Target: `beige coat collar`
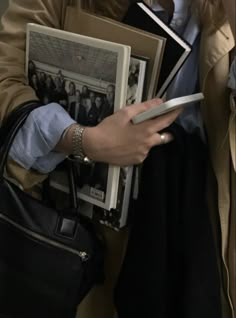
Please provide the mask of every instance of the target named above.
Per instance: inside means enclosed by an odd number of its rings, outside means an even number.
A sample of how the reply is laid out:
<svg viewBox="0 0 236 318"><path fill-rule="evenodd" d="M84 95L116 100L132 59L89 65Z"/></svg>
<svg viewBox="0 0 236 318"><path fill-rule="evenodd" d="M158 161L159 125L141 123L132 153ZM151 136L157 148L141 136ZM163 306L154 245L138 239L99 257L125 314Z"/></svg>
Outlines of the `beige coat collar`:
<svg viewBox="0 0 236 318"><path fill-rule="evenodd" d="M216 32L211 33L207 30L202 32L201 39L201 53L200 57L201 65L201 70L202 70L200 79L203 87L205 83L206 78L209 72L217 63L222 57L230 52L234 48L235 44L233 34L230 27L228 23L226 23ZM221 45L218 44L221 43Z"/></svg>

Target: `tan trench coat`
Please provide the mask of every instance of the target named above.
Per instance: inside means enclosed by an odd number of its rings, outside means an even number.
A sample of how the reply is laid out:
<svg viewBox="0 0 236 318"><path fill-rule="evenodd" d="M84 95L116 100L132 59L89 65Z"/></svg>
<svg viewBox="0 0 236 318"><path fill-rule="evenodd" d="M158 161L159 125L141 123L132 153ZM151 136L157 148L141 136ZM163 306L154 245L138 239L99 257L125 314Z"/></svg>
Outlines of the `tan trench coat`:
<svg viewBox="0 0 236 318"><path fill-rule="evenodd" d="M219 218L221 237L221 246L217 246L219 253L219 262L222 266L223 288L222 297L225 301L224 312L224 318L236 318L236 233L236 174L232 164L236 159L236 109L230 109L229 100L229 92L226 88L227 79L229 68L229 53L235 43L229 25L225 24L222 28L215 33L209 34L206 29L202 34L200 66L202 88L206 98L202 108L202 113L206 126L213 170L209 169L209 206L211 211L212 219L216 230ZM25 46L25 27L27 22L33 22L57 28L63 28L67 1L63 0L12 0L11 5L2 20L3 29L0 33L0 120L13 109L24 102L37 99L34 92L26 83L24 72ZM106 265L107 269L107 280L104 287L94 289L79 308L81 318L114 318L114 309L112 305L112 288L118 272L127 236L127 232L114 233L106 228L105 234L109 243L109 251ZM9 173L21 183L25 188L29 188L43 179L42 175L24 170L12 161L9 165Z"/></svg>
<svg viewBox="0 0 236 318"><path fill-rule="evenodd" d="M207 131L211 158L211 162L214 176L211 176L211 190L213 190L213 184L215 180L215 193L218 193L218 201L216 200L217 196L213 196L210 192L211 199L210 204L211 211L215 218L218 213L219 217L221 234L221 260L223 264L224 290L225 295L230 301L231 310L234 303L234 312L231 317L236 317L236 172L233 164L236 158L236 144L235 140L236 134L236 109L230 106L229 91L226 87L227 85L229 68L230 62L229 53L235 45L232 32L227 22L221 29L214 33L210 33L205 29L202 35L201 40L200 71L200 78L202 89L205 94L205 102L202 107L202 112Z"/></svg>

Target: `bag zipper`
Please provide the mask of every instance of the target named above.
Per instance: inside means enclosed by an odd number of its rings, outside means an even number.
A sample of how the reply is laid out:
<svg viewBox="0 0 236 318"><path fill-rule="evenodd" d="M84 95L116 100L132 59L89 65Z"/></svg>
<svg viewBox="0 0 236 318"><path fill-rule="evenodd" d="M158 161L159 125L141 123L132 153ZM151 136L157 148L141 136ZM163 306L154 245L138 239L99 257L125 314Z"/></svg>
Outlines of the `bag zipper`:
<svg viewBox="0 0 236 318"><path fill-rule="evenodd" d="M31 236L31 237L48 244L52 246L68 252L76 255L79 256L82 262L86 262L89 258L89 256L87 252L83 251L78 251L65 245L47 238L28 229L18 224L6 216L0 213L0 219L4 220L6 222L22 232L27 235Z"/></svg>

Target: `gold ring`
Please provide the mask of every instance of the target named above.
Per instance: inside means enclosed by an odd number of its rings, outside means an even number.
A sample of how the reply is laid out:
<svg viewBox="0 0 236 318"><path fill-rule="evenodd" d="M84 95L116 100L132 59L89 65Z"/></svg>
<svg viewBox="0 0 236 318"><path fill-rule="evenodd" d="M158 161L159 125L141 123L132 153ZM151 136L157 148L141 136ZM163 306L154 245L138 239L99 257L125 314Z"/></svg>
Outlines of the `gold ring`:
<svg viewBox="0 0 236 318"><path fill-rule="evenodd" d="M166 135L167 134L164 133L160 134L161 143L164 144L168 141L166 139Z"/></svg>

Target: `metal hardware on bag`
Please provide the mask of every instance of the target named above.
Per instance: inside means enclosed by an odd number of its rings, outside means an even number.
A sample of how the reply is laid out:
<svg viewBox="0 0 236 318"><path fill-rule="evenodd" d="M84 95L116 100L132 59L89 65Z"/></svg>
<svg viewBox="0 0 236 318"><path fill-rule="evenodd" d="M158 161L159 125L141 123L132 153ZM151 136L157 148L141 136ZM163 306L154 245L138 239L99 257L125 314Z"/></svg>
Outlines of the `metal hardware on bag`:
<svg viewBox="0 0 236 318"><path fill-rule="evenodd" d="M78 226L78 222L74 219L68 217L64 217L63 215L59 217L58 222L55 233L57 236L72 240L75 238L77 231Z"/></svg>
<svg viewBox="0 0 236 318"><path fill-rule="evenodd" d="M89 255L84 251L78 251L72 248L68 247L63 244L56 242L47 238L28 229L16 223L1 213L0 214L0 219L1 219L10 225L14 227L26 235L36 239L42 242L44 242L54 247L60 248L60 249L76 255L80 257L81 261L84 262L88 260L89 259Z"/></svg>
<svg viewBox="0 0 236 318"><path fill-rule="evenodd" d="M82 261L85 262L89 259L89 255L85 252L79 252L80 256Z"/></svg>

